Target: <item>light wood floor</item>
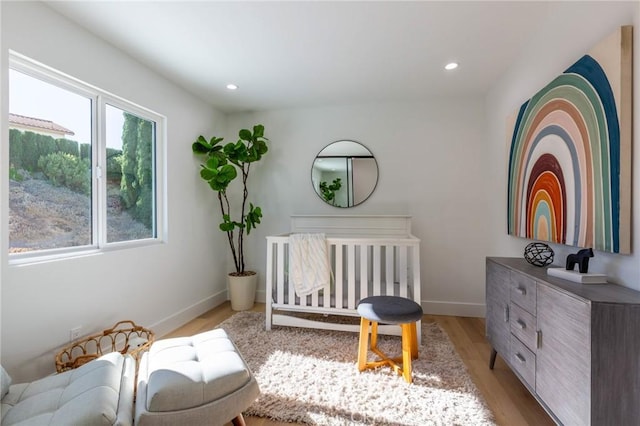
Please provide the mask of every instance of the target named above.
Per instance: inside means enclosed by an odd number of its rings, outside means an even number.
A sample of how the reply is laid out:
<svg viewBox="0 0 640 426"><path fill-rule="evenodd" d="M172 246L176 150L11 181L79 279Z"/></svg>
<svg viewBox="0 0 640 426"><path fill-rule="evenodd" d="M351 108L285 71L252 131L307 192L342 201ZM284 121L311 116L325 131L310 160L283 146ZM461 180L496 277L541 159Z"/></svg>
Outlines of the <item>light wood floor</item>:
<svg viewBox="0 0 640 426"><path fill-rule="evenodd" d="M423 321L436 322L447 332L477 387L482 394L493 413L497 424L506 426L531 425L542 426L555 424L498 355L494 370L487 368L491 349L484 337L485 331L484 319L461 317L425 315ZM234 314L228 302L198 317L163 337L172 337L187 336L208 330ZM255 417L244 417L248 426L291 426L292 423L277 422ZM253 310L264 312L264 304L256 304Z"/></svg>

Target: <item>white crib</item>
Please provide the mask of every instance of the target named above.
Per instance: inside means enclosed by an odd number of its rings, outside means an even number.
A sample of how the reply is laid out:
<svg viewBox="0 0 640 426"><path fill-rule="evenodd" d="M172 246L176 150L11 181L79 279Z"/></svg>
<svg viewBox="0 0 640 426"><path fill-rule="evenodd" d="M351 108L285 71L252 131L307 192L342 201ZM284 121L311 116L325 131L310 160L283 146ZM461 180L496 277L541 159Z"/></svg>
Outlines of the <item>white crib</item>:
<svg viewBox="0 0 640 426"><path fill-rule="evenodd" d="M291 222L291 233L326 233L333 279L330 291L321 290L311 295L301 298L296 295L292 284L288 278L288 248L289 234L267 236L266 295L266 329L270 330L272 325L304 327L359 332L359 325L355 322L341 321L340 317L358 317L356 307L360 299L375 295L392 295L406 297L420 303L420 240L411 234L411 218L407 216L293 216ZM400 335L400 326L381 325L378 333ZM293 313L322 314L321 320L301 317Z"/></svg>

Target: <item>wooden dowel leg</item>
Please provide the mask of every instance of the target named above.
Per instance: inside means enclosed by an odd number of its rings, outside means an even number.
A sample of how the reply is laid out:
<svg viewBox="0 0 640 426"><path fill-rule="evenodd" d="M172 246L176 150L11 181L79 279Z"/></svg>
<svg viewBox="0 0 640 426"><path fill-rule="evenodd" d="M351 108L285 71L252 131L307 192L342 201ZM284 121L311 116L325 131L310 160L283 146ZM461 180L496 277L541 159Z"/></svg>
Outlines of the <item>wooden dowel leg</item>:
<svg viewBox="0 0 640 426"><path fill-rule="evenodd" d="M233 419L232 418L232 422L233 426L246 426L242 413L241 413Z"/></svg>
<svg viewBox="0 0 640 426"><path fill-rule="evenodd" d="M367 363L368 342L369 338L369 329L370 321L363 317L361 319L360 334L359 338L358 361L358 367L359 371L363 371Z"/></svg>
<svg viewBox="0 0 640 426"><path fill-rule="evenodd" d="M417 325L414 321L411 326L411 335L412 355L412 359L417 359L418 357L418 348L417 329Z"/></svg>
<svg viewBox="0 0 640 426"><path fill-rule="evenodd" d="M377 349L378 328L378 322L374 321L370 321L371 325L371 336L370 347L372 350Z"/></svg>
<svg viewBox="0 0 640 426"><path fill-rule="evenodd" d="M402 374L406 382L411 383L412 381L412 371L411 362L413 349L412 340L412 323L407 324L402 324L402 356L403 360L402 369Z"/></svg>

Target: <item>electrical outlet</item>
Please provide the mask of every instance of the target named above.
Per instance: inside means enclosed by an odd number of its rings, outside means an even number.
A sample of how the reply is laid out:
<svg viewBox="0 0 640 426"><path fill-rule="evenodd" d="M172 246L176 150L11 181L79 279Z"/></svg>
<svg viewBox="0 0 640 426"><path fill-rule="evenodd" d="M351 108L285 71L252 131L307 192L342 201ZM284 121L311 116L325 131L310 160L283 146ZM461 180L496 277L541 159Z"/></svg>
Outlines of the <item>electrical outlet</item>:
<svg viewBox="0 0 640 426"><path fill-rule="evenodd" d="M70 341L72 342L80 338L81 330L82 327L78 326L79 327L72 328L70 331Z"/></svg>

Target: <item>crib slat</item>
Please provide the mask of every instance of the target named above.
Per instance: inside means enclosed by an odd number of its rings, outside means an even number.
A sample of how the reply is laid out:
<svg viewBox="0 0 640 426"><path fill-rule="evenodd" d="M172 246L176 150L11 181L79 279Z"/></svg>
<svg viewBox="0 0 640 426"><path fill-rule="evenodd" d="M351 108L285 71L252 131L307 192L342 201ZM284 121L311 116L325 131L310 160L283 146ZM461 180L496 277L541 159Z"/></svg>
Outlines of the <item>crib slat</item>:
<svg viewBox="0 0 640 426"><path fill-rule="evenodd" d="M394 247L391 245L385 245L385 257L386 265L385 269L386 281L386 295L395 295L394 290Z"/></svg>
<svg viewBox="0 0 640 426"><path fill-rule="evenodd" d="M381 245L374 245L373 250L373 295L377 296L381 295Z"/></svg>
<svg viewBox="0 0 640 426"><path fill-rule="evenodd" d="M368 258L368 254L369 246L362 244L360 247L360 293L359 300L368 297L368 283L369 285L368 272L369 265Z"/></svg>
<svg viewBox="0 0 640 426"><path fill-rule="evenodd" d="M349 244L347 247L347 260L348 270L347 293L347 305L348 309L355 309L355 299L356 281L355 277L356 261L356 244Z"/></svg>
<svg viewBox="0 0 640 426"><path fill-rule="evenodd" d="M273 284L274 272L273 243L268 240L266 258L267 256L266 271L266 283L265 294L266 304L270 306L273 301Z"/></svg>
<svg viewBox="0 0 640 426"><path fill-rule="evenodd" d="M266 304L265 309L265 316L266 320L265 324L265 328L267 331L271 330L271 319L273 299L273 269L274 265L273 254L273 243L267 238L267 253L266 276L266 289L265 300Z"/></svg>
<svg viewBox="0 0 640 426"><path fill-rule="evenodd" d="M337 308L342 308L343 280L343 246L341 243L337 243L335 247L335 281L334 306Z"/></svg>
<svg viewBox="0 0 640 426"><path fill-rule="evenodd" d="M409 274L412 278L412 284L413 300L421 305L421 290L420 267L420 251L419 246L417 244L411 247L412 256L411 269ZM422 333L418 333L418 342L419 346L422 342L421 341ZM417 324L419 330L421 326L421 321L418 321Z"/></svg>
<svg viewBox="0 0 640 426"><path fill-rule="evenodd" d="M330 287L323 290L323 307L328 309L331 305L331 296L334 286L330 283ZM330 277L330 280L335 280L335 275L333 272L333 268L334 262L332 262L332 253L335 246L334 244L330 244L328 249L329 253L328 252L329 257L330 267L332 271L332 277Z"/></svg>
<svg viewBox="0 0 640 426"><path fill-rule="evenodd" d="M296 303L296 297L295 290L293 285L293 281L291 279L287 279L287 295L286 304L289 305L295 305ZM283 303L285 303L284 298L283 299ZM283 289L284 287L285 286L283 282ZM288 249L287 251L287 257L288 255Z"/></svg>
<svg viewBox="0 0 640 426"><path fill-rule="evenodd" d="M399 270L400 296L403 297L407 297L407 250L407 246L398 246L397 248L399 252Z"/></svg>
<svg viewBox="0 0 640 426"><path fill-rule="evenodd" d="M277 303L282 304L284 303L284 296L285 280L284 276L285 272L285 243L279 242L277 244L277 279L276 283L277 289Z"/></svg>
<svg viewBox="0 0 640 426"><path fill-rule="evenodd" d="M421 288L420 265L420 253L419 246L416 245L412 247L412 251L413 257L411 267L412 282L413 298L417 303L421 304Z"/></svg>

